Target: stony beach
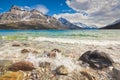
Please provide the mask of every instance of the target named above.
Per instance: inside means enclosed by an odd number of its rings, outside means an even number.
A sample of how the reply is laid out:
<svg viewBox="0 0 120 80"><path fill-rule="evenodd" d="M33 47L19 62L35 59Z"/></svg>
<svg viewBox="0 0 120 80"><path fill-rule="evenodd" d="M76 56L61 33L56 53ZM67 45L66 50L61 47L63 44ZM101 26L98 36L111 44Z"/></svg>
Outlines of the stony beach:
<svg viewBox="0 0 120 80"><path fill-rule="evenodd" d="M120 43L119 41L97 40L76 40L70 39L50 38L40 37L38 38L30 39L26 41L16 40L9 41L7 40L1 40L0 43L0 80L119 80L120 78L119 76L120 70ZM87 50L89 55L84 55L89 57L87 62L87 57L82 58L85 60L81 60L80 57L87 52ZM94 55L95 52L95 55L99 56L98 59L89 56L91 55L89 54ZM110 61L108 62L104 63L106 62L104 61Z"/></svg>

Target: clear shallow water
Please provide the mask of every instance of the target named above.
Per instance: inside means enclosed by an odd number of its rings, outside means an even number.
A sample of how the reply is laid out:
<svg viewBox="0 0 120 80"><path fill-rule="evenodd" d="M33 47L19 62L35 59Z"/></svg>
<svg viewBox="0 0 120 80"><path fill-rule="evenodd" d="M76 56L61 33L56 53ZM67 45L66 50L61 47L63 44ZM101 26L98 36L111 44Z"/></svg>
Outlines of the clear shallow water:
<svg viewBox="0 0 120 80"><path fill-rule="evenodd" d="M30 37L45 37L60 38L66 38L81 39L96 39L105 40L103 39L108 40L120 40L120 30L0 30L0 40L26 40Z"/></svg>

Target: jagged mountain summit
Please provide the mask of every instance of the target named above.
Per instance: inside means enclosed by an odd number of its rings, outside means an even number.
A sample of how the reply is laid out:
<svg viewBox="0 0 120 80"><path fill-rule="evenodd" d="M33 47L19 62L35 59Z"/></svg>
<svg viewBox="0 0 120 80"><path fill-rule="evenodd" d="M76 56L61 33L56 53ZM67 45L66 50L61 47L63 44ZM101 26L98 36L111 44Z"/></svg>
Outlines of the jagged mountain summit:
<svg viewBox="0 0 120 80"><path fill-rule="evenodd" d="M101 28L102 29L120 29L120 20L117 20L111 24Z"/></svg>
<svg viewBox="0 0 120 80"><path fill-rule="evenodd" d="M67 26L71 29L80 29L82 28L78 26L73 24L64 18L60 17L58 20L63 24L66 26Z"/></svg>
<svg viewBox="0 0 120 80"><path fill-rule="evenodd" d="M10 10L7 12L0 14L0 29L69 29L71 28L67 27L59 22L56 18L46 15L39 11L34 9L29 11L30 10L26 10L14 5L15 6L12 6Z"/></svg>

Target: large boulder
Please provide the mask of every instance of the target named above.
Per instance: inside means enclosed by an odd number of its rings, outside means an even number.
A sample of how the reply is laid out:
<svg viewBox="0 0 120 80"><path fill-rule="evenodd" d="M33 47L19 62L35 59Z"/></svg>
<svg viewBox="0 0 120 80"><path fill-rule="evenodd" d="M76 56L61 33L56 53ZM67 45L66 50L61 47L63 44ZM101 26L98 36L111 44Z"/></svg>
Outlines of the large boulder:
<svg viewBox="0 0 120 80"><path fill-rule="evenodd" d="M90 67L98 69L102 69L112 65L113 61L114 62L110 57L109 55L103 52L101 52L96 50L94 51L88 51L83 54L79 59L80 60L84 61L83 62L83 63L87 63L91 66Z"/></svg>
<svg viewBox="0 0 120 80"><path fill-rule="evenodd" d="M13 64L9 67L9 70L14 71L20 71L18 70L26 71L30 71L34 69L34 67L33 63L26 61L19 61L21 62L17 62Z"/></svg>

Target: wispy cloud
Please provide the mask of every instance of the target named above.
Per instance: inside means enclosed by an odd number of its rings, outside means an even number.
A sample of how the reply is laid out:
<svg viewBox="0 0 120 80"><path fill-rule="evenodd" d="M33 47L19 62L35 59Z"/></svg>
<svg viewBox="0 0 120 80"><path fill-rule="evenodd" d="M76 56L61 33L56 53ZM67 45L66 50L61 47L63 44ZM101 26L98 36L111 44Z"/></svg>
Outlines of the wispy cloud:
<svg viewBox="0 0 120 80"><path fill-rule="evenodd" d="M90 25L94 25L94 24L98 26L99 27L107 25L120 18L119 16L120 14L120 1L118 0L99 0L101 1L95 0L66 0L66 4L72 9L76 11L77 13L70 14L69 12L65 14L61 13L63 14L57 14L60 16L64 16L66 18L72 17L69 19L71 22L80 21L78 22L83 22ZM87 14L85 17L84 15L85 14L87 13ZM83 15L82 17L81 14L83 14ZM84 11L84 14L83 13Z"/></svg>
<svg viewBox="0 0 120 80"><path fill-rule="evenodd" d="M27 10L31 10L32 9L28 6L25 6L21 7Z"/></svg>
<svg viewBox="0 0 120 80"><path fill-rule="evenodd" d="M40 5L40 4L33 7L34 8L41 12L45 14L49 12L49 10L46 6L42 5Z"/></svg>

